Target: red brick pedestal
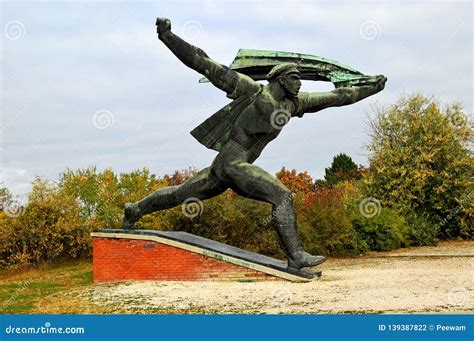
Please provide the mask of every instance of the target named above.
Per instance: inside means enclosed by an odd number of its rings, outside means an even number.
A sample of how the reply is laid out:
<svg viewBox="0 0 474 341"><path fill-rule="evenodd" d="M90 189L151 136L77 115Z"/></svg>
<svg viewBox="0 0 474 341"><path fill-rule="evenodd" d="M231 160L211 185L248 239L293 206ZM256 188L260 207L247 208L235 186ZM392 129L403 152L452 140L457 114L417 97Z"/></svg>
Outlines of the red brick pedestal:
<svg viewBox="0 0 474 341"><path fill-rule="evenodd" d="M272 280L279 279L270 275L229 263L211 258L172 246L150 241L127 239L93 238L93 274L94 282L104 282L130 280L173 280L177 281L196 280Z"/></svg>
<svg viewBox="0 0 474 341"><path fill-rule="evenodd" d="M296 270L288 271L284 262L203 238L182 232L167 232L142 230L138 231L104 230L92 234L93 240L93 276L94 282L107 282L133 280L158 280L181 281L213 280L226 281L250 281L275 280L308 281L312 275Z"/></svg>

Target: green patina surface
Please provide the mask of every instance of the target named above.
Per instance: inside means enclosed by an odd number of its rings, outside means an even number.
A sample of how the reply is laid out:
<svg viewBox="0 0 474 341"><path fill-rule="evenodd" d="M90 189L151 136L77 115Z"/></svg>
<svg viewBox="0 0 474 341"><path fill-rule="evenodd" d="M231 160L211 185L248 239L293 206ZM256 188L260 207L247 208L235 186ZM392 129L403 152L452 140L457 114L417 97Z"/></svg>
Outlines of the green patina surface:
<svg viewBox="0 0 474 341"><path fill-rule="evenodd" d="M366 75L357 70L334 60L312 55L290 52L250 49L240 49L230 66L231 69L251 77L253 80L265 80L267 75L274 66L283 63L298 63L302 80L325 81L332 82L337 87L367 84L372 83L376 81L375 77ZM209 81L205 77L200 79L201 83Z"/></svg>
<svg viewBox="0 0 474 341"><path fill-rule="evenodd" d="M126 203L123 226L128 229L144 215L180 205L190 198L204 200L215 196L230 188L240 195L272 204L271 222L276 231L288 260L288 267L296 269L318 265L325 261L325 257L311 255L303 250L296 228L297 221L290 190L268 172L253 164L268 143L275 139L291 117L302 117L306 113L317 112L327 108L353 104L382 90L387 79L383 75L369 76L338 62L319 57L297 53L259 50L240 50L229 68L213 60L201 49L187 42L171 31L171 20L159 17L156 22L158 37L173 54L185 65L210 80L215 87L225 92L232 101L191 131L192 136L205 146L219 152L212 164L181 185L159 189L136 203ZM337 89L329 92L300 92L301 79L332 82ZM267 79L269 84L263 85L256 81Z"/></svg>

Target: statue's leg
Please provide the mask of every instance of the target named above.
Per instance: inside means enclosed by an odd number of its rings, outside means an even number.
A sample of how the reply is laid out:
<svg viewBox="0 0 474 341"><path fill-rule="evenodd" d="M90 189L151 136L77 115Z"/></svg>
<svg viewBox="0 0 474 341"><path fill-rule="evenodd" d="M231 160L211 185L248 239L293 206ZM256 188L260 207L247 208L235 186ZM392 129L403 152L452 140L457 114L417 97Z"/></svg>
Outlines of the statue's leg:
<svg viewBox="0 0 474 341"><path fill-rule="evenodd" d="M200 200L208 199L221 193L227 188L211 171L209 167L200 171L193 177L182 184L159 189L135 203L126 203L123 224L123 228L128 229L133 228L134 223L143 216L150 213L174 207L179 205L189 198L196 198Z"/></svg>
<svg viewBox="0 0 474 341"><path fill-rule="evenodd" d="M288 266L299 269L303 267L319 265L325 261L324 256L313 256L303 250L301 243L298 237L297 230L296 214L294 209L291 191L287 188L277 179L259 167L245 162L233 163L226 167L226 175L232 179L229 182L232 189L242 196L262 201L269 203L273 206L271 219L273 226L276 230L284 251L288 258Z"/></svg>

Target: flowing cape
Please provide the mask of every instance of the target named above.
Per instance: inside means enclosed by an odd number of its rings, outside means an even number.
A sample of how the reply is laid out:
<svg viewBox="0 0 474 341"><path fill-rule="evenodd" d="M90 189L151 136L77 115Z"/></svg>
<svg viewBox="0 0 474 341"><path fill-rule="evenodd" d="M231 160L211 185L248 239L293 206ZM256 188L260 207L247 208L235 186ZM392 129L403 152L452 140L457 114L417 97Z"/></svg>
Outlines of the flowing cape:
<svg viewBox="0 0 474 341"><path fill-rule="evenodd" d="M253 102L256 96L260 93L262 88L252 95L243 95L234 100L215 113L190 132L192 136L196 138L199 142L208 148L218 151L220 151L221 148L229 139L231 131L234 126L234 122L242 111Z"/></svg>
<svg viewBox="0 0 474 341"><path fill-rule="evenodd" d="M281 63L285 63L290 62L298 64L298 68L301 74L301 79L305 80L322 81L332 82L336 88L350 86L364 85L376 82L376 77L366 75L361 72L341 63L337 61L313 55L289 52L249 49L240 49L229 67L231 69L248 76L255 80L265 80L268 73L275 66ZM199 80L201 83L209 81L205 77Z"/></svg>

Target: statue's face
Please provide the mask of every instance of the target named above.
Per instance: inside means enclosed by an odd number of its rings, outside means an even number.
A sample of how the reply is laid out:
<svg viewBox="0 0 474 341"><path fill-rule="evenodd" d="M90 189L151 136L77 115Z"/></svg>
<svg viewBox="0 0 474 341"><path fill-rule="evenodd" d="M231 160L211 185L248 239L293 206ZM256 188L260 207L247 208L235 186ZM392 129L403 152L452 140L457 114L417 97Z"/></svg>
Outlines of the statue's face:
<svg viewBox="0 0 474 341"><path fill-rule="evenodd" d="M283 87L288 95L291 97L296 97L298 94L301 87L301 79L299 74L297 73L291 73L284 76L280 78L280 83Z"/></svg>

